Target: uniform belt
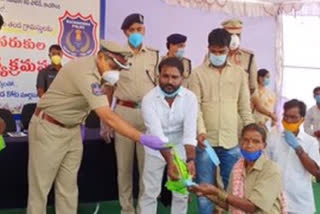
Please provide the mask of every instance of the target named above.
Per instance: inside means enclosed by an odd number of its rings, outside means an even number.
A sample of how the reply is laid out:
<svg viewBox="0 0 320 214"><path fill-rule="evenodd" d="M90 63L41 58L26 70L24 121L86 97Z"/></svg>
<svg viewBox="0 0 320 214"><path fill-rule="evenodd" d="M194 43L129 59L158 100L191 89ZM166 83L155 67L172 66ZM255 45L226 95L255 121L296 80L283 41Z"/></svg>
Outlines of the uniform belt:
<svg viewBox="0 0 320 214"><path fill-rule="evenodd" d="M66 126L53 118L45 113L44 111L43 113L43 110L39 108L36 108L34 113L35 115L35 116L39 117L39 116L42 111L41 119L45 120L55 125L62 126L60 127L66 128Z"/></svg>
<svg viewBox="0 0 320 214"><path fill-rule="evenodd" d="M136 109L141 108L141 106L140 102L129 101L117 99L117 104L119 104L119 105L127 107Z"/></svg>

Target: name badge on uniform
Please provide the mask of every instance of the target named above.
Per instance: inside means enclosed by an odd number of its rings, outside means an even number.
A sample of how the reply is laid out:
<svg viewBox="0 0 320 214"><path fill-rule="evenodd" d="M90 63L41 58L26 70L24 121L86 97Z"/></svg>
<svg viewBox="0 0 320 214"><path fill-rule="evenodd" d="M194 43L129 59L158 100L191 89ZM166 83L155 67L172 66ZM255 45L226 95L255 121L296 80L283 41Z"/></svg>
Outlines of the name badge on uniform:
<svg viewBox="0 0 320 214"><path fill-rule="evenodd" d="M91 84L92 92L93 94L97 96L99 96L104 95L103 90L100 85L99 83L93 83Z"/></svg>

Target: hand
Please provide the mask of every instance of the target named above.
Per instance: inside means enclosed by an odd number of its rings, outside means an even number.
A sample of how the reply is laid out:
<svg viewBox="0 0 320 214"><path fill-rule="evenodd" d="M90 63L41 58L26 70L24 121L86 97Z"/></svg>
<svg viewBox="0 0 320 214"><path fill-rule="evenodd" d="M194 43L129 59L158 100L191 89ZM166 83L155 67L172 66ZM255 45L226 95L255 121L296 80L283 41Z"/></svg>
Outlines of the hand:
<svg viewBox="0 0 320 214"><path fill-rule="evenodd" d="M269 115L272 120L272 123L276 124L278 120L278 118L276 114L274 113L272 113Z"/></svg>
<svg viewBox="0 0 320 214"><path fill-rule="evenodd" d="M179 172L175 164L173 163L168 163L168 175L171 180L175 181L179 180Z"/></svg>
<svg viewBox="0 0 320 214"><path fill-rule="evenodd" d="M143 145L155 150L160 150L166 148L164 143L159 137L150 135L141 135L140 139L140 143Z"/></svg>
<svg viewBox="0 0 320 214"><path fill-rule="evenodd" d="M293 133L289 131L285 131L284 133L285 135L285 139L288 145L294 149L294 150L298 148L300 146Z"/></svg>
<svg viewBox="0 0 320 214"><path fill-rule="evenodd" d="M320 130L316 131L315 130L314 135L315 137L320 138Z"/></svg>
<svg viewBox="0 0 320 214"><path fill-rule="evenodd" d="M110 143L114 137L114 131L110 126L106 125L103 123L101 123L100 128L101 126L100 131L100 135L104 140L106 143Z"/></svg>
<svg viewBox="0 0 320 214"><path fill-rule="evenodd" d="M196 171L194 160L192 160L187 163L187 167L188 171L192 178L194 178L195 177Z"/></svg>
<svg viewBox="0 0 320 214"><path fill-rule="evenodd" d="M199 134L197 138L198 142L198 146L202 149L205 149L206 146L205 146L204 142L206 138L207 137L205 133L200 133L202 134Z"/></svg>
<svg viewBox="0 0 320 214"><path fill-rule="evenodd" d="M204 183L202 184L198 184L200 185L193 186L189 188L189 191L194 193L199 196L214 195L216 195L218 191L218 188L213 185L209 184L204 184Z"/></svg>

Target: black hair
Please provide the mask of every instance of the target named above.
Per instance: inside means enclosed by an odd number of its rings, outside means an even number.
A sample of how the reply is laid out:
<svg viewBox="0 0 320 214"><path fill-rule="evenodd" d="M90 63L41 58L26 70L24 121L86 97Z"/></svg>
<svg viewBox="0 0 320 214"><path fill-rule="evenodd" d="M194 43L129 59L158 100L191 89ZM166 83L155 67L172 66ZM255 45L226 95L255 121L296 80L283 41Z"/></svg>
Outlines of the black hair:
<svg viewBox="0 0 320 214"><path fill-rule="evenodd" d="M259 80L259 77L264 77L271 72L267 71L269 70L263 69L259 69L257 72L257 80Z"/></svg>
<svg viewBox="0 0 320 214"><path fill-rule="evenodd" d="M4 23L4 20L1 14L0 15L0 29L1 29Z"/></svg>
<svg viewBox="0 0 320 214"><path fill-rule="evenodd" d="M304 117L306 113L306 104L303 102L296 99L294 99L287 101L284 105L284 111L286 111L292 108L298 107L299 108L299 112L302 117Z"/></svg>
<svg viewBox="0 0 320 214"><path fill-rule="evenodd" d="M320 86L316 87L315 87L313 91L313 95L314 94L318 91L320 91Z"/></svg>
<svg viewBox="0 0 320 214"><path fill-rule="evenodd" d="M247 125L242 129L241 136L243 137L246 132L249 131L257 131L262 137L263 142L266 143L266 138L267 136L265 128L255 123L250 123L252 124Z"/></svg>
<svg viewBox="0 0 320 214"><path fill-rule="evenodd" d="M208 36L208 42L209 46L214 46L225 47L226 45L228 48L231 40L231 34L224 29L222 28L218 28L211 31Z"/></svg>
<svg viewBox="0 0 320 214"><path fill-rule="evenodd" d="M182 63L180 59L176 57L169 57L165 59L160 62L159 67L159 73L161 73L162 68L166 66L170 67L174 67L178 69L181 74L182 75L184 71L184 68Z"/></svg>
<svg viewBox="0 0 320 214"><path fill-rule="evenodd" d="M61 46L57 44L54 44L49 47L49 52L50 52L54 49L59 51L63 51L62 50Z"/></svg>
<svg viewBox="0 0 320 214"><path fill-rule="evenodd" d="M166 44L167 49L169 50L170 44L168 41Z"/></svg>

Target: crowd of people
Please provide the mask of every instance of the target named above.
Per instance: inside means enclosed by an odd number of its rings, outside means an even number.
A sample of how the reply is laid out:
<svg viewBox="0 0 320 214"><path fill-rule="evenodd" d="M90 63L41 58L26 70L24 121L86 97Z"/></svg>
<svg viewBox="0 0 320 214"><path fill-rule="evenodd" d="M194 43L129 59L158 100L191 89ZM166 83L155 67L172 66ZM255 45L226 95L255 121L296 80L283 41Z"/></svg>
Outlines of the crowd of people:
<svg viewBox="0 0 320 214"><path fill-rule="evenodd" d="M233 214L239 213L292 214L312 214L316 212L312 184L312 177L320 181L320 87L315 87L313 92L316 104L308 111L302 101L293 98L284 104L280 130L276 125L279 121L275 112L276 94L269 89L270 82L270 72L265 69L257 69L254 52L240 47L243 23L236 19L227 20L208 34L208 50L203 50L204 62L196 68L192 68L190 59L185 57L184 50L187 43L187 36L177 33L168 36L166 46L169 52L164 56L160 56L158 50L144 45L145 28L143 15L134 13L127 16L120 27L129 42L123 46L114 42L101 40L101 48L97 55L76 59L62 66L62 51L60 45L52 45L48 51L52 64L37 75L37 89L40 99L29 127L29 156L28 175L29 189L27 214L41 214L45 213L49 189L55 183L55 209L57 214L76 214L78 202L77 175L82 156L82 141L80 127L90 111L94 110L101 120L101 134L107 143L114 139L117 162L117 173L119 200L121 207L121 214L157 214L157 201L162 185L162 179L165 174L173 181L179 180L181 175L168 144L173 144L175 150L184 161L189 174L194 181L186 185L189 191L197 194L198 214L222 213L226 210ZM171 214L186 214L188 209L188 194L173 192L171 210ZM139 174L139 194L137 208L133 205L133 164L135 153L137 157ZM214 162L208 150L212 148L220 163Z"/></svg>

